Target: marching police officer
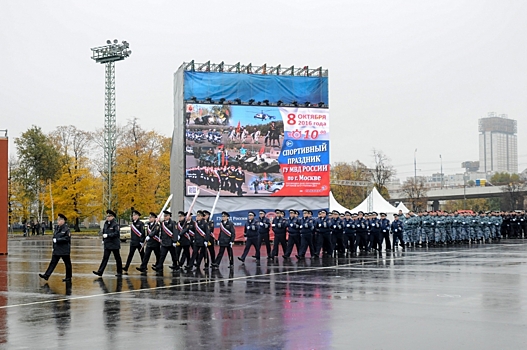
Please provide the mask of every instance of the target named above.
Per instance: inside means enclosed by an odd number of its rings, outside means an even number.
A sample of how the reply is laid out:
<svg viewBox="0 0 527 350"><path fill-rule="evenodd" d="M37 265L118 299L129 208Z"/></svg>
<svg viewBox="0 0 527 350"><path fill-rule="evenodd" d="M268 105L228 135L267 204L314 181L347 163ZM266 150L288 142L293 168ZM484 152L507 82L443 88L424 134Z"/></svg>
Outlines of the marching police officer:
<svg viewBox="0 0 527 350"><path fill-rule="evenodd" d="M312 233L314 229L314 224L313 220L309 216L309 210L305 209L303 211L303 218L301 222L300 229L301 245L300 250L296 256L297 259L301 260L305 259L305 255L307 251L308 247L312 247L313 243L312 238ZM311 252L315 249L311 248Z"/></svg>
<svg viewBox="0 0 527 350"><path fill-rule="evenodd" d="M288 230L289 236L288 240L287 249L282 258L289 259L292 252L294 246L296 245L297 255L300 250L300 242L301 244L300 235L300 228L301 222L298 216L298 211L292 209L289 211L290 215L288 223Z"/></svg>
<svg viewBox="0 0 527 350"><path fill-rule="evenodd" d="M370 248L369 247L369 222L364 217L364 213L361 211L359 211L356 221L357 240L357 244L361 252L369 252Z"/></svg>
<svg viewBox="0 0 527 350"><path fill-rule="evenodd" d="M179 264L175 250L177 240L176 227L175 223L171 218L172 213L167 210L163 211L163 216L164 220L160 224L160 236L161 240L160 255L159 259L156 265L151 268L158 273L156 275L162 275L164 262L169 251L172 259L172 264L171 268L179 271Z"/></svg>
<svg viewBox="0 0 527 350"><path fill-rule="evenodd" d="M208 249L209 258L206 261L205 268L209 268L208 263L209 260L211 264L212 263L216 260L215 247L215 241L216 239L214 233L214 222L211 217L211 213L209 211L205 210L203 211L204 215L204 218L209 228L210 240L209 238L207 250Z"/></svg>
<svg viewBox="0 0 527 350"><path fill-rule="evenodd" d="M394 220L391 224L391 230L393 234L393 238L394 246L393 244L393 249L394 251L396 247L395 242L399 239L401 243L402 249L405 250L405 243L403 237L403 232L404 228L402 222L398 219L398 215L394 213Z"/></svg>
<svg viewBox="0 0 527 350"><path fill-rule="evenodd" d="M233 252L232 247L234 243L235 239L235 228L233 222L229 219L231 215L227 212L223 211L222 214L222 220L220 224L220 230L219 234L218 241L220 248L216 260L212 264L213 269L218 269L222 259L225 249L227 249L228 256L229 260L229 268L233 268Z"/></svg>
<svg viewBox="0 0 527 350"><path fill-rule="evenodd" d="M158 263L160 255L160 244L161 240L160 235L160 226L156 219L157 219L157 215L153 212L149 212L149 222L146 226L146 234L145 241L146 247L144 250L144 254L141 265L140 267L136 267L137 270L143 273L147 272L147 267L152 251L156 258L156 263L154 266Z"/></svg>
<svg viewBox="0 0 527 350"><path fill-rule="evenodd" d="M260 260L260 246L261 240L259 236L259 232L258 223L255 219L255 213L251 211L248 214L248 219L244 227L244 235L246 238L246 243L245 248L241 257L237 258L243 263L245 259L249 252L251 246L254 246L255 250L255 257L258 264Z"/></svg>
<svg viewBox="0 0 527 350"><path fill-rule="evenodd" d="M382 249L382 244L384 238L386 245L386 251L387 251L391 250L390 233L390 222L387 218L386 219L387 215L386 213L381 213L381 219L379 223L380 225L381 236L379 242L378 250L381 251ZM395 236L394 238L394 245L395 243Z"/></svg>
<svg viewBox="0 0 527 350"><path fill-rule="evenodd" d="M260 210L259 213L259 217L257 221L259 230L259 234L261 241L265 244L267 253L267 257L268 259L272 259L271 247L270 238L270 230L271 224L270 220L266 217L266 213L264 210Z"/></svg>
<svg viewBox="0 0 527 350"><path fill-rule="evenodd" d="M194 237L193 253L190 260L189 266L187 267L187 271L191 271L193 268L195 260L196 262L195 266L199 271L202 259L205 259L205 265L208 265L207 258L207 249L209 242L210 237L209 226L204 217L205 217L203 211L199 210L196 215L196 220L194 223L195 236Z"/></svg>
<svg viewBox="0 0 527 350"><path fill-rule="evenodd" d="M331 229L330 220L327 216L327 212L324 208L318 212L319 216L315 223L315 229L317 233L317 243L315 251L315 257L319 256L320 252L326 251L329 256L332 256L333 252L333 242L331 236Z"/></svg>
<svg viewBox="0 0 527 350"><path fill-rule="evenodd" d="M62 282L71 282L72 274L72 266L70 257L71 243L71 235L70 230L66 222L67 218L62 214L58 214L57 225L55 228L53 235L53 249L52 258L48 267L44 274L39 274L40 277L47 281L57 265L57 264L61 258L65 265L66 275Z"/></svg>
<svg viewBox="0 0 527 350"><path fill-rule="evenodd" d="M104 249L103 258L99 267L98 271L91 271L98 276L102 276L108 262L111 253L113 255L116 262L116 267L117 271L116 276L122 276L122 260L120 254L120 232L119 225L116 220L116 216L115 212L110 209L106 211L107 215L103 230L103 239Z"/></svg>
<svg viewBox="0 0 527 350"><path fill-rule="evenodd" d="M274 233L274 237L273 248L271 255L272 258L277 257L278 255L279 246L281 246L284 254L285 254L287 246L286 237L286 232L288 224L287 220L284 216L285 212L277 208L275 211L276 216L272 222L272 229Z"/></svg>
<svg viewBox="0 0 527 350"><path fill-rule="evenodd" d="M133 258L135 251L138 250L142 261L144 257L144 252L142 248L145 239L144 224L140 219L141 213L136 210L132 210L132 216L131 233L130 248L126 263L122 270L126 274Z"/></svg>
<svg viewBox="0 0 527 350"><path fill-rule="evenodd" d="M176 227L178 234L179 239L176 243L176 256L179 260L179 266L181 267L185 265L183 263L190 264L191 255L190 251L190 247L192 244L192 240L195 234L193 230L194 226L193 221L189 220L187 223L186 216L187 218L187 213L180 211L178 213L178 221ZM188 215L190 218L191 214Z"/></svg>

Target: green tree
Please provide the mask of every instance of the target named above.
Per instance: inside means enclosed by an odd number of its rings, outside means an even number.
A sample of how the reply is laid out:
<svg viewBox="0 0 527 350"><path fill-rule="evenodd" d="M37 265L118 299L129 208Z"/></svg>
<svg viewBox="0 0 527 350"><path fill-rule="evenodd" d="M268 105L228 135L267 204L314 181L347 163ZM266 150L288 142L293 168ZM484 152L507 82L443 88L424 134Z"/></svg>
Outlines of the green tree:
<svg viewBox="0 0 527 350"><path fill-rule="evenodd" d="M490 182L495 186L500 186L504 194L501 201L501 210L513 210L523 208L524 198L523 192L526 188L526 182L520 178L519 174L511 174L504 172L499 172L494 174L491 178Z"/></svg>
<svg viewBox="0 0 527 350"><path fill-rule="evenodd" d="M24 189L24 196L30 201L32 215L40 220L43 207L40 198L46 184L49 180L55 180L59 175L60 166L59 159L59 154L49 137L44 134L40 127L33 126L15 140L19 163L19 171L15 171L14 176L17 182L18 180Z"/></svg>
<svg viewBox="0 0 527 350"><path fill-rule="evenodd" d="M341 180L364 181L371 181L371 173L367 167L358 160L352 163L340 162L336 163L331 166L331 175L330 173L331 180ZM331 184L331 190L336 200L343 206L351 209L361 203L367 196L368 192L366 187L358 187L338 185Z"/></svg>

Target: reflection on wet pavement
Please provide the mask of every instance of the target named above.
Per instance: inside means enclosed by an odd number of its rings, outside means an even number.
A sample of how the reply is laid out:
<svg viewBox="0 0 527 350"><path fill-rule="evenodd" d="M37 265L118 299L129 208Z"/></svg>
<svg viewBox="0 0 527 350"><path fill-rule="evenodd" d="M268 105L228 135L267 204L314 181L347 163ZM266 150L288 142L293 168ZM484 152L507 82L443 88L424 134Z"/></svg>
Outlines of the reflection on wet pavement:
<svg viewBox="0 0 527 350"><path fill-rule="evenodd" d="M104 349L115 348L238 348L245 349L262 348L297 349L354 348L365 349L524 348L527 340L524 330L527 323L525 287L527 272L527 242L511 241L498 244L430 249L410 249L389 254L361 256L348 259L264 262L259 265L250 260L229 270L226 264L213 272L172 273L166 265L164 276L156 277L153 271L144 276L135 271L121 278L115 277L115 265L110 263L103 277L98 279L91 272L99 263L103 252L97 239L74 239L72 249L73 283L63 283L64 265L60 263L48 282L39 279L38 273L44 271L51 257L51 242L47 240L29 240L15 239L10 241L8 256L0 256L0 348ZM235 256L241 255L242 246L235 246ZM138 255L129 272L139 265Z"/></svg>

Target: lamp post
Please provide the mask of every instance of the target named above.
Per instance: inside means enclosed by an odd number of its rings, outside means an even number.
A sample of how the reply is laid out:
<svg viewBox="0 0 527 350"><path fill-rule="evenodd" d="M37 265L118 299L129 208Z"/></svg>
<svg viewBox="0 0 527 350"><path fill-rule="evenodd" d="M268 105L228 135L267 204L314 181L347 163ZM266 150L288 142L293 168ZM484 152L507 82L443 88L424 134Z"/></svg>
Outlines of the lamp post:
<svg viewBox="0 0 527 350"><path fill-rule="evenodd" d="M464 203L463 207L466 211L466 179L468 174L466 171L463 176L464 180Z"/></svg>
<svg viewBox="0 0 527 350"><path fill-rule="evenodd" d="M113 41L107 40L107 45L99 47L91 48L92 52L92 59L98 63L105 64L105 114L104 137L104 165L103 176L105 177L104 190L104 199L108 209L112 209L112 183L113 167L115 160L115 155L116 119L115 96L115 62L122 60L130 56L131 52L129 48L129 43L125 41L119 44L117 39Z"/></svg>
<svg viewBox="0 0 527 350"><path fill-rule="evenodd" d="M441 153L439 156L441 165L440 168L441 183L440 188L443 189L443 173L442 162L442 158Z"/></svg>
<svg viewBox="0 0 527 350"><path fill-rule="evenodd" d="M416 184L416 171L417 173L416 164L416 157L417 147L414 152L414 184Z"/></svg>

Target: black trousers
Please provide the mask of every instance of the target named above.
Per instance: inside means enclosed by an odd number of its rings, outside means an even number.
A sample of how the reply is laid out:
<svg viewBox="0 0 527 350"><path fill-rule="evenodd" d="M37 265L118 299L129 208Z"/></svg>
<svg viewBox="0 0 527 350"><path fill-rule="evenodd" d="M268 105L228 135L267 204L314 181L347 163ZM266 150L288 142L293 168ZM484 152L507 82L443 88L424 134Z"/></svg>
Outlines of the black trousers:
<svg viewBox="0 0 527 350"><path fill-rule="evenodd" d="M141 248L141 246L134 246L130 245L130 248L126 263L123 269L126 271L129 267L130 265L136 250L138 250L142 262L144 258L144 252Z"/></svg>
<svg viewBox="0 0 527 350"><path fill-rule="evenodd" d="M386 249L388 249L392 246L391 244L390 237L390 233L388 232L382 232L383 237L385 241L386 247ZM395 246L396 238L395 234L393 238L394 242L394 246ZM381 241L381 246L382 244L382 239ZM379 251L381 248L380 246ZM402 233L401 236L402 238Z"/></svg>
<svg viewBox="0 0 527 350"><path fill-rule="evenodd" d="M330 233L319 233L318 236L316 250L316 255L319 255L321 251L325 248L328 254L331 255L333 254L333 243L332 238Z"/></svg>
<svg viewBox="0 0 527 350"><path fill-rule="evenodd" d="M264 243L266 247L267 255L268 257L272 256L271 245L270 241L270 237L269 233L261 235L260 234L261 239L261 243Z"/></svg>
<svg viewBox="0 0 527 350"><path fill-rule="evenodd" d="M107 265L110 256L113 252L114 259L115 258L117 274L122 274L122 260L120 254L120 249L104 249L103 258L99 267L98 271L101 275L103 273Z"/></svg>
<svg viewBox="0 0 527 350"><path fill-rule="evenodd" d="M280 246L282 247L283 254L285 254L287 248L286 235L284 234L275 234L274 239L272 252L271 256L274 257L278 256L279 245Z"/></svg>
<svg viewBox="0 0 527 350"><path fill-rule="evenodd" d="M209 243L212 244L207 247L207 248L209 256L209 260L210 262L214 262L216 260L216 256L215 249L214 241Z"/></svg>
<svg viewBox="0 0 527 350"><path fill-rule="evenodd" d="M361 251L369 251L369 236L367 232L359 232L361 233L357 233L357 244L358 246Z"/></svg>
<svg viewBox="0 0 527 350"><path fill-rule="evenodd" d="M393 250L395 250L396 246L395 242L396 242L398 238L399 240L403 246L403 250L404 249L405 241L404 243L403 237L403 233L401 232L394 232L393 235L393 239L394 243L393 246ZM389 244L389 239L388 237L387 246L388 248Z"/></svg>
<svg viewBox="0 0 527 350"><path fill-rule="evenodd" d="M145 249L144 255L142 259L142 263L140 267L141 269L146 270L147 268L148 263L151 256L152 252L155 254L156 260L156 266L158 262L160 255L160 246L151 247L147 246Z"/></svg>
<svg viewBox="0 0 527 350"><path fill-rule="evenodd" d="M229 260L229 264L231 267L234 263L233 256L233 250L231 246L229 245L227 246L220 246L215 262L216 265L220 265L225 250L227 250L227 252Z"/></svg>
<svg viewBox="0 0 527 350"><path fill-rule="evenodd" d="M301 257L305 257L308 248L310 248L310 252L314 251L314 248L312 248L313 242L311 233L303 233L305 234L301 234L301 245L298 254Z"/></svg>
<svg viewBox="0 0 527 350"><path fill-rule="evenodd" d="M285 252L284 257L289 258L292 253L294 245L295 246L296 246L297 251L297 255L300 251L301 239L300 234L295 234L291 235L290 233L288 240L286 254Z"/></svg>
<svg viewBox="0 0 527 350"><path fill-rule="evenodd" d="M179 266L183 266L185 262L190 265L191 254L190 253L190 245L185 245L183 246L181 245L176 247L176 256L179 257Z"/></svg>
<svg viewBox="0 0 527 350"><path fill-rule="evenodd" d="M356 233L346 233L344 234L343 235L344 243L345 243L348 253L352 253L352 254L356 253L357 247L357 242Z"/></svg>
<svg viewBox="0 0 527 350"><path fill-rule="evenodd" d="M201 264L202 259L206 258L205 259L205 264L208 264L207 259L207 248L202 244L198 245L194 244L193 248L193 252L188 266L190 267L194 266L193 265L195 261L197 263L195 264L198 268Z"/></svg>
<svg viewBox="0 0 527 350"><path fill-rule="evenodd" d="M246 243L241 259L244 260L248 254L251 247L252 246L254 246L255 250L255 255L256 259L260 259L260 251L261 239L259 235L258 236L249 238L247 238Z"/></svg>
<svg viewBox="0 0 527 350"><path fill-rule="evenodd" d="M49 277L52 273L56 267L60 259L62 259L65 265L66 273L66 278L71 278L72 276L72 266L71 262L70 255L52 255L52 258L48 267L45 273L45 275Z"/></svg>
<svg viewBox="0 0 527 350"><path fill-rule="evenodd" d="M178 262L176 254L175 247L171 245L172 246L161 246L160 251L160 256L156 265L156 270L161 271L163 267L164 262L169 251L172 259L172 266L178 266Z"/></svg>
<svg viewBox="0 0 527 350"><path fill-rule="evenodd" d="M332 236L333 249L337 251L339 255L340 254L345 254L345 249L343 233L334 233L330 236Z"/></svg>

